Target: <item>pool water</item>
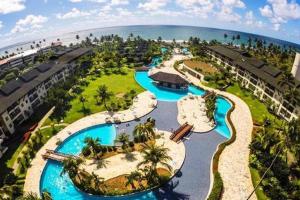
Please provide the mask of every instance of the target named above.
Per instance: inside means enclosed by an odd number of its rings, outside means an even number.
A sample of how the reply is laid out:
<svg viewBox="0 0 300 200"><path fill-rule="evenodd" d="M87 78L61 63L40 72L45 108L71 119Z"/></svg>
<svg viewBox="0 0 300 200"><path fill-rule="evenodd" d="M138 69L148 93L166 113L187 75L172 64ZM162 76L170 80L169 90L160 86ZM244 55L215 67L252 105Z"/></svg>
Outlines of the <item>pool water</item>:
<svg viewBox="0 0 300 200"><path fill-rule="evenodd" d="M205 91L197 88L193 86L189 86L188 90L184 91L176 91L174 90L161 87L158 87L152 83L152 79L149 77L148 76L148 72L136 72L135 74L135 78L138 83L145 89L148 90L154 94L158 100L165 101L177 101L181 98L185 96L189 93L191 93L197 95L201 95L205 94Z"/></svg>
<svg viewBox="0 0 300 200"><path fill-rule="evenodd" d="M46 190L51 193L54 200L63 200L72 198L74 200L158 200L153 192L144 192L132 195L121 197L102 197L89 195L78 190L74 185L67 174L61 175L62 168L62 164L55 161L48 161L43 171L40 182L40 192ZM116 130L114 124L104 124L91 127L80 131L74 134L67 139L56 149L58 152L76 155L80 153L82 148L85 146L84 141L86 137L98 138L101 140L101 144L106 145L113 145L116 137ZM143 87L153 93L154 93L158 100L163 101L176 101L190 93L196 95L204 95L205 91L194 86L189 86L188 91L177 91L158 87L152 84L152 79L148 78L147 72L136 72L135 77L136 81ZM227 138L230 138L230 131L226 123L226 115L232 105L227 100L222 97L217 97L217 107L215 113L215 118L217 125L215 129L218 133ZM160 57L155 57L151 63L151 67L155 67L162 62Z"/></svg>
<svg viewBox="0 0 300 200"><path fill-rule="evenodd" d="M72 197L73 200L81 200L85 199L89 200L100 199L114 200L116 199L121 200L126 199L130 200L137 199L135 200L144 199L156 199L153 193L149 192L143 193L129 197L119 198L108 198L93 196L87 194L80 191L76 188L67 174L61 175L62 168L62 164L58 162L54 161L48 161L42 175L40 185L40 190L42 191L46 190L51 193L54 200L64 200L69 197ZM58 152L70 154L74 155L78 155L81 151L81 150L85 145L83 140L87 137L98 138L101 140L101 144L106 145L113 145L116 137L116 130L114 124L105 124L91 127L78 132L71 136L66 140L56 149Z"/></svg>
<svg viewBox="0 0 300 200"><path fill-rule="evenodd" d="M216 102L217 104L215 113L214 117L217 125L215 129L218 133L227 138L230 138L231 134L229 127L227 125L226 121L226 117L228 112L232 106L227 100L222 97L218 97Z"/></svg>
<svg viewBox="0 0 300 200"><path fill-rule="evenodd" d="M158 66L161 62L162 64L162 58L159 56L155 56L157 57L153 57L150 64L147 66L151 68L154 67Z"/></svg>
<svg viewBox="0 0 300 200"><path fill-rule="evenodd" d="M168 48L164 47L162 47L161 50L162 54L165 54L168 50Z"/></svg>

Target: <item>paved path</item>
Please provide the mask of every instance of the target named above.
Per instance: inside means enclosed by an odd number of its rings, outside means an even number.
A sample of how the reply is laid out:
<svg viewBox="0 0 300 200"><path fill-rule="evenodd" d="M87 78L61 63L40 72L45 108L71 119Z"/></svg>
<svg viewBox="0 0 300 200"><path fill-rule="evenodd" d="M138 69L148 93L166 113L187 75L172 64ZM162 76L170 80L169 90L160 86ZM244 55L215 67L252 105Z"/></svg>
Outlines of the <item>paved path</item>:
<svg viewBox="0 0 300 200"><path fill-rule="evenodd" d="M218 145L227 139L214 131L203 134L199 133L191 133L188 140L184 141L186 153L186 156L184 164L179 173L179 176L174 178L166 185L158 190L154 191L158 199L177 200L189 199L190 200L204 200L209 192L210 184L210 172L211 160L215 151L216 151ZM132 121L118 125L118 133L122 132L131 133L136 125L145 121L149 117L156 119L156 127L160 130L170 131L177 129L180 125L177 120L178 111L177 102L158 101L157 108L150 113L143 117L142 117L140 121Z"/></svg>
<svg viewBox="0 0 300 200"><path fill-rule="evenodd" d="M252 183L250 171L249 166L249 156L250 154L249 145L251 142L251 138L253 127L253 123L250 110L248 106L245 102L235 95L217 90L214 90L215 92L224 96L232 100L235 104L235 108L231 115L231 119L234 126L236 130L236 139L234 143L226 147L222 153L220 157L219 164L219 171L221 175L224 185L224 191L222 199L227 200L237 200L246 199L253 190L254 188ZM187 74L190 80L195 84L199 85L201 81ZM207 90L211 90L213 89L200 85L203 88ZM251 199L257 199L255 194Z"/></svg>

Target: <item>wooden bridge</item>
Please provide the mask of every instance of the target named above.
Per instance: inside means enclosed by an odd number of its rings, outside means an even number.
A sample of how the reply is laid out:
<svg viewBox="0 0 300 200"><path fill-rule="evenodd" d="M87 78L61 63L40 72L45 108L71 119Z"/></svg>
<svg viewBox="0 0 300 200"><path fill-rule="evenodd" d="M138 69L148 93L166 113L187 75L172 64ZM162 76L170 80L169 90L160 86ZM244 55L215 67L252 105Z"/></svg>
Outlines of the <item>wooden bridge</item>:
<svg viewBox="0 0 300 200"><path fill-rule="evenodd" d="M59 162L63 162L66 159L71 158L75 159L79 159L79 157L77 156L67 154L56 152L53 150L49 150L47 149L45 154L42 155L43 158L46 159L54 160Z"/></svg>
<svg viewBox="0 0 300 200"><path fill-rule="evenodd" d="M181 141L183 137L187 135L193 128L193 125L189 125L187 122L184 124L175 131L173 133L170 137L170 139L177 143Z"/></svg>

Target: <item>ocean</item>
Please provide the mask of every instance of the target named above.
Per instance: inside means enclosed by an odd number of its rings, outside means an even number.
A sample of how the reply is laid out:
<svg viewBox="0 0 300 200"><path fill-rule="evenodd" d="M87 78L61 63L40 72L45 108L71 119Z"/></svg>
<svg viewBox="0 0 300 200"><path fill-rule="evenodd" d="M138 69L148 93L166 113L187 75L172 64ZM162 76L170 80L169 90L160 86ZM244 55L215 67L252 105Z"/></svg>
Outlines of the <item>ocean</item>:
<svg viewBox="0 0 300 200"><path fill-rule="evenodd" d="M55 41L59 38L62 43L67 45L71 43L77 43L76 35L80 35L80 41L89 36L91 32L94 36L99 37L102 35L116 34L126 39L131 32L136 36L138 35L145 39L157 39L160 35L163 40L173 40L174 38L179 41L188 40L191 36L198 37L202 40L210 41L214 39L223 42L230 42L233 35L240 35L241 39L239 40L235 40L234 44L238 45L242 43L248 44L247 43L249 36L254 41L255 38L264 40L267 44L272 43L278 45L282 47L288 47L290 46L300 50L300 44L297 44L282 40L264 36L241 32L229 30L212 28L202 27L185 26L165 25L140 25L136 26L124 26L101 28L78 31L65 34L53 37L46 38L46 42L41 43L42 46L50 45L51 43ZM33 43L31 42L26 42L8 46L0 49L0 55L5 55L5 51L8 51L9 53L16 52L17 48L23 48L23 51L28 50ZM227 39L223 38L225 33L228 35ZM41 38L35 42L41 41L45 38Z"/></svg>

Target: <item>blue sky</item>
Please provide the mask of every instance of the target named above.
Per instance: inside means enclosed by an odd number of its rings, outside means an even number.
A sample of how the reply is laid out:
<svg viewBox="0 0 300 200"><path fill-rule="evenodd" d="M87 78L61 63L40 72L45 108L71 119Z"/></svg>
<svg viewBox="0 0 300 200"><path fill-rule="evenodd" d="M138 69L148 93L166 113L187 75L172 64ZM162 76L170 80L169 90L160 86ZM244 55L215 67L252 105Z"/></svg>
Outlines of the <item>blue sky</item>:
<svg viewBox="0 0 300 200"><path fill-rule="evenodd" d="M300 44L300 0L0 0L0 34L1 46L12 44L17 42L55 35L77 30L101 27L124 25L157 24L190 25L229 29L259 34L265 35L294 42Z"/></svg>

